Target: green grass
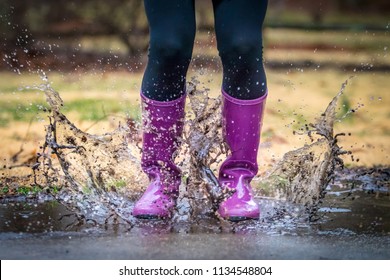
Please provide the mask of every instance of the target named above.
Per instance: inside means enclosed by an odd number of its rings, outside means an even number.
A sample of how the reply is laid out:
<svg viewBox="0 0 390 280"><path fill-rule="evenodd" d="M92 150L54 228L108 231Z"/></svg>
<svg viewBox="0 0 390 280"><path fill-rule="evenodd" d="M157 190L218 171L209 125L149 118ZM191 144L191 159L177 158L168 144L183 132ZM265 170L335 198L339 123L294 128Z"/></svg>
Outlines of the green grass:
<svg viewBox="0 0 390 280"><path fill-rule="evenodd" d="M1 187L0 192L1 195L7 195L11 193L15 193L17 194L26 196L27 195L34 195L38 194L42 190L40 187L36 186L19 186L15 188L14 188L7 186L3 186L5 187Z"/></svg>
<svg viewBox="0 0 390 280"><path fill-rule="evenodd" d="M33 194L34 195L38 194L41 190L42 189L36 186L19 186L16 191L17 191L18 194L25 195Z"/></svg>
<svg viewBox="0 0 390 280"><path fill-rule="evenodd" d="M62 110L63 113L76 112L79 116L80 120L98 121L107 119L110 115L120 115L132 118L138 120L140 117L138 104L129 104L112 99L78 99L66 103ZM12 100L14 101L0 100L0 127L6 127L10 122L15 121L29 122L31 120L35 121L44 118L48 115L48 105L43 102L33 102L25 103L27 102Z"/></svg>
<svg viewBox="0 0 390 280"><path fill-rule="evenodd" d="M2 187L0 191L0 193L4 195L9 193L9 189L10 191L9 187Z"/></svg>
<svg viewBox="0 0 390 280"><path fill-rule="evenodd" d="M38 120L37 116L41 116L41 114L46 109L47 111L47 105L42 102L27 103L25 102L15 100L9 101L2 99L0 101L0 127L4 127L8 125L12 121L18 121L29 122L32 118Z"/></svg>
<svg viewBox="0 0 390 280"><path fill-rule="evenodd" d="M52 87L59 92L64 101L63 113L76 112L81 120L97 121L104 120L113 115L119 115L135 119L139 119L139 105L129 93L139 92L141 74L136 74L129 76L128 74L112 73L107 74L94 72L62 74L58 72L48 73ZM48 106L45 100L44 93L30 88L43 83L38 74L32 73L19 75L8 72L0 73L2 78L0 84L0 127L7 127L11 121L25 122L34 121L44 118L48 115Z"/></svg>
<svg viewBox="0 0 390 280"><path fill-rule="evenodd" d="M139 119L139 112L138 105L126 104L117 100L107 99L81 99L67 102L66 102L64 107L62 111L65 113L70 112L77 112L80 116L80 120L89 120L93 121L102 120L106 119L109 116L115 114L121 114L125 113L127 117L128 116L134 119Z"/></svg>
<svg viewBox="0 0 390 280"><path fill-rule="evenodd" d="M350 97L349 97L346 95L342 95L340 105L340 109L337 113L337 118L339 119L343 118L343 121L353 122L353 114L351 114L351 110L352 112L353 110L351 103Z"/></svg>
<svg viewBox="0 0 390 280"><path fill-rule="evenodd" d="M58 194L61 189L61 188L62 187L53 185L49 187L50 193L55 195Z"/></svg>
<svg viewBox="0 0 390 280"><path fill-rule="evenodd" d="M112 186L113 186L117 189L123 188L127 186L127 184L125 180L119 180L111 182L107 185Z"/></svg>

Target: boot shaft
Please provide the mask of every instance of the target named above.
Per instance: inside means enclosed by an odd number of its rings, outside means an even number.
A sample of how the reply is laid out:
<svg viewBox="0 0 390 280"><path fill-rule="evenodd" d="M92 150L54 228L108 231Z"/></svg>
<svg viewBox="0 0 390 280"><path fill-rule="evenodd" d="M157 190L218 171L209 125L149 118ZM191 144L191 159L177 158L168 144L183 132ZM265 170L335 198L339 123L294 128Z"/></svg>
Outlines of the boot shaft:
<svg viewBox="0 0 390 280"><path fill-rule="evenodd" d="M226 92L222 91L223 99L223 106L222 110L223 122L223 131L226 143L228 144L231 153L227 160L225 161L223 165L226 169L229 164L237 167L249 169L250 172L256 174L258 170L257 161L257 156L260 140L260 136L267 94L257 99L251 100L240 100L229 96Z"/></svg>
<svg viewBox="0 0 390 280"><path fill-rule="evenodd" d="M177 168L174 164L175 153L179 145L184 125L185 105L186 96L185 95L175 100L167 102L156 101L147 98L141 92L142 108L143 136L143 149L141 162L144 170L157 167L164 169L171 169L176 170Z"/></svg>

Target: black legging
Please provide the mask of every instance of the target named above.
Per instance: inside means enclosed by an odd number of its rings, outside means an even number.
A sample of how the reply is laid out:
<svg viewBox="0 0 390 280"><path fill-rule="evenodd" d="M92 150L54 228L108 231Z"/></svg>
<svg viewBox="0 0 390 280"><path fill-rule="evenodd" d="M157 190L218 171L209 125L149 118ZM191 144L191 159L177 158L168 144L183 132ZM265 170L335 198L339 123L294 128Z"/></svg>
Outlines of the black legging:
<svg viewBox="0 0 390 280"><path fill-rule="evenodd" d="M267 89L265 72L263 67L262 54L262 27L267 7L268 0L213 0L217 44L223 67L223 90L233 97L240 99L255 99L265 94ZM187 70L191 59L196 28L194 0L169 0L165 1L155 0L144 0L145 8L150 30L149 58L142 82L142 91L145 96L151 99L161 101L169 101L177 99L184 94Z"/></svg>

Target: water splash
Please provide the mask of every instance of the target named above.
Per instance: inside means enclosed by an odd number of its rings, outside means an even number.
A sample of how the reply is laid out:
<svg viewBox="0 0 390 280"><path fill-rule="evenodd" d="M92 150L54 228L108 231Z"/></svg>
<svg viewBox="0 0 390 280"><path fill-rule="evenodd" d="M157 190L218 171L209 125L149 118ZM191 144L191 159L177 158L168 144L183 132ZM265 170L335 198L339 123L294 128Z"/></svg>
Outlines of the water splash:
<svg viewBox="0 0 390 280"><path fill-rule="evenodd" d="M33 166L34 174L34 183L45 189L70 210L76 213L80 219L98 224L124 223L133 226L137 221L131 215L133 204L148 184L147 176L142 172L140 163L141 153L139 131L140 125L132 121L118 127L115 131L101 135L93 135L80 130L61 112L63 102L59 94L51 86L46 76L42 75L43 83L32 88L44 92L48 104L50 108L49 123L46 127L45 142L41 149ZM177 209L172 221L172 225L185 225L186 230L194 225L211 228L216 225L219 231L238 227L220 219L215 214L220 202L232 194L221 190L215 175L222 161L229 152L222 135L221 98L210 98L208 89L199 89L199 82L194 77L187 86L189 102L181 147L178 153L177 162L183 173L183 182L181 186ZM254 184L256 194L287 201L292 203L291 209L271 207L266 219L275 221L299 223L302 213L297 204L304 205L310 220L314 220L320 204L325 195L325 189L334 176L334 170L338 167L342 167L343 163L339 156L345 153L337 144L337 138L341 135L334 135L333 128L336 116L337 103L347 84L347 80L338 93L315 123L308 125L298 133L309 135L312 143L294 151L288 152L265 176L260 178L258 185Z"/></svg>
<svg viewBox="0 0 390 280"><path fill-rule="evenodd" d="M61 111L63 102L59 94L52 88L45 76L42 84L33 88L44 92L50 108L49 124L46 128L45 142L34 166L35 182L40 185L48 188L61 203L65 204L86 220L92 220L97 223L107 223L107 219L113 217L115 221L118 217L129 224L132 220L131 215L132 200L141 190L142 186L146 184L147 178L141 171L139 160L140 156L140 150L135 142L131 142L136 138L128 136L133 134L128 125L120 125L115 131L101 135L95 135L84 132L75 126ZM53 188L58 186L62 189L59 193L53 192ZM131 189L126 187L131 185Z"/></svg>
<svg viewBox="0 0 390 280"><path fill-rule="evenodd" d="M203 224L206 228L210 228L214 225L220 226L225 222L217 216L216 212L221 201L222 201L234 192L223 190L220 186L215 174L221 162L226 156L228 149L223 139L222 132L221 105L221 98L213 98L209 97L209 89L199 87L200 83L195 77L187 85L189 101L189 106L186 118L181 149L180 153L185 160L178 163L187 179L185 185L178 202L178 212L174 219L176 222L185 221L193 225L199 225Z"/></svg>
<svg viewBox="0 0 390 280"><path fill-rule="evenodd" d="M338 145L338 137L344 136L344 133L334 135L334 124L336 120L336 115L338 102L343 93L348 82L348 80L343 83L339 92L332 100L324 111L315 123L307 125L298 133L305 134L310 138L312 143L298 149L286 153L280 161L274 165L260 184L265 193L290 202L304 205L311 221L315 220L319 206L326 193L326 188L334 177L336 168L343 168L343 161L339 156L350 152L341 149Z"/></svg>

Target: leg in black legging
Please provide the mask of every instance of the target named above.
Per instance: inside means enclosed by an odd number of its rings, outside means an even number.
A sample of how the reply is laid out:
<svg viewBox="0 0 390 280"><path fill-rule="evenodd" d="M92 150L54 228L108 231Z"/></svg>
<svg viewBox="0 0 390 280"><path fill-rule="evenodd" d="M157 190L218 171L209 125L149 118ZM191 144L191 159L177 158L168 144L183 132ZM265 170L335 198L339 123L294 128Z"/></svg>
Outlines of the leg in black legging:
<svg viewBox="0 0 390 280"><path fill-rule="evenodd" d="M142 93L147 97L153 100L164 101L171 101L177 99L185 93L185 89L186 75L192 54L194 40L196 27L195 19L194 0L171 0L167 1L157 0L145 0L144 3L149 24L150 34L149 59L142 82Z"/></svg>
<svg viewBox="0 0 390 280"><path fill-rule="evenodd" d="M213 0L213 4L215 17L215 27L219 54L221 58L223 66L223 90L234 98L247 100L251 99L255 99L265 94L267 89L266 78L265 72L263 67L262 48L262 27L267 7L268 0Z"/></svg>

